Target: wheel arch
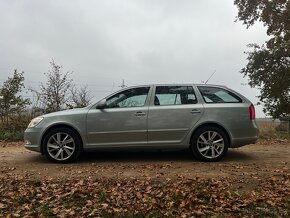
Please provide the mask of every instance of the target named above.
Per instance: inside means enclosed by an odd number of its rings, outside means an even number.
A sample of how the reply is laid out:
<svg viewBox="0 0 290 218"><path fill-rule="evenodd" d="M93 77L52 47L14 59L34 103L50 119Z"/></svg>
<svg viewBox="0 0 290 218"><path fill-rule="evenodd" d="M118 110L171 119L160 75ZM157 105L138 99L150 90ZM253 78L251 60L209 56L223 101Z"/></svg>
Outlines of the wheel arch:
<svg viewBox="0 0 290 218"><path fill-rule="evenodd" d="M72 126L68 124L62 123L58 123L60 124L55 124L51 126L50 126L46 129L42 135L40 144L41 148L41 154L43 155L44 153L43 148L44 150L43 146L43 142L47 134L54 129L59 128L66 128L71 130L75 132L79 138L81 142L81 146L80 144L82 151L83 149L83 140L81 136L81 135L77 129Z"/></svg>
<svg viewBox="0 0 290 218"><path fill-rule="evenodd" d="M192 132L190 138L190 143L189 143L191 146L191 142L194 135L199 129L205 127L209 126L210 127L214 127L219 128L226 134L229 145L229 147L231 147L231 143L232 141L231 136L228 130L222 125L218 123L214 122L205 122L207 123L203 123L197 126Z"/></svg>

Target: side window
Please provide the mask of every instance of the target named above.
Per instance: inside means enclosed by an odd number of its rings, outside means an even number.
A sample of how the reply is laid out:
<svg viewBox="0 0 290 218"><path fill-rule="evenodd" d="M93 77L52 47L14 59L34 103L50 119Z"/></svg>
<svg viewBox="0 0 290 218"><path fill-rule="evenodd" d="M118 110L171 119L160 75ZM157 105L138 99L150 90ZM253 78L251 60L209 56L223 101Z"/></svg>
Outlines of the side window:
<svg viewBox="0 0 290 218"><path fill-rule="evenodd" d="M229 91L218 87L214 87L198 86L198 88L203 98L206 103L241 103L242 101L242 99L235 94Z"/></svg>
<svg viewBox="0 0 290 218"><path fill-rule="evenodd" d="M191 104L196 104L197 102L195 94L192 86L157 86L156 89L154 103L156 105L172 105Z"/></svg>
<svg viewBox="0 0 290 218"><path fill-rule="evenodd" d="M123 91L114 95L107 99L107 107L105 108L117 108L136 107L140 107L144 106L147 98L150 87L142 87L138 88L134 88L126 90Z"/></svg>

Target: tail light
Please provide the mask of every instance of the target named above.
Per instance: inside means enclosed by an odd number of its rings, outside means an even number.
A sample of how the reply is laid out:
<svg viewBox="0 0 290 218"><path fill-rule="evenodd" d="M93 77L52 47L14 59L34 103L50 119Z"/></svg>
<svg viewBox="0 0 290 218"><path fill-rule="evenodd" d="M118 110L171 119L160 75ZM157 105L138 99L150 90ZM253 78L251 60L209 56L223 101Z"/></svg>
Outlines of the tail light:
<svg viewBox="0 0 290 218"><path fill-rule="evenodd" d="M255 109L253 104L252 104L249 106L250 120L255 120Z"/></svg>

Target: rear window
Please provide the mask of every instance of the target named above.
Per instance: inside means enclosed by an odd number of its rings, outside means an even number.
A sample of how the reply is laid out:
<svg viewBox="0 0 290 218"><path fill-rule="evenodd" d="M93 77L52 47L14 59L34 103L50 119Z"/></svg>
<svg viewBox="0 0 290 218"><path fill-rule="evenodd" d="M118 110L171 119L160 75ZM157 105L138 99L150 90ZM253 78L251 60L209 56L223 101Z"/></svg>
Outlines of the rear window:
<svg viewBox="0 0 290 218"><path fill-rule="evenodd" d="M206 103L241 103L242 101L242 99L235 94L227 90L217 87L198 86L198 88L203 98Z"/></svg>

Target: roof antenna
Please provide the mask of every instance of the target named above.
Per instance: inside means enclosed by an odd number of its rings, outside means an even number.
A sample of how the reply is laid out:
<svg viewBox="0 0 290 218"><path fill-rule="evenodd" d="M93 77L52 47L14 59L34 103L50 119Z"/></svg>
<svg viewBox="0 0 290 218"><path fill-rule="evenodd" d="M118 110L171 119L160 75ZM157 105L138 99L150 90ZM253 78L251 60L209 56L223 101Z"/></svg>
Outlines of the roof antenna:
<svg viewBox="0 0 290 218"><path fill-rule="evenodd" d="M115 84L114 81L111 89L111 93L113 93L114 88Z"/></svg>
<svg viewBox="0 0 290 218"><path fill-rule="evenodd" d="M201 81L205 84L207 84L207 83L216 72L216 70L214 70L214 71L206 81L207 82Z"/></svg>
<svg viewBox="0 0 290 218"><path fill-rule="evenodd" d="M126 87L124 79L122 79L122 84L118 87L125 88Z"/></svg>

